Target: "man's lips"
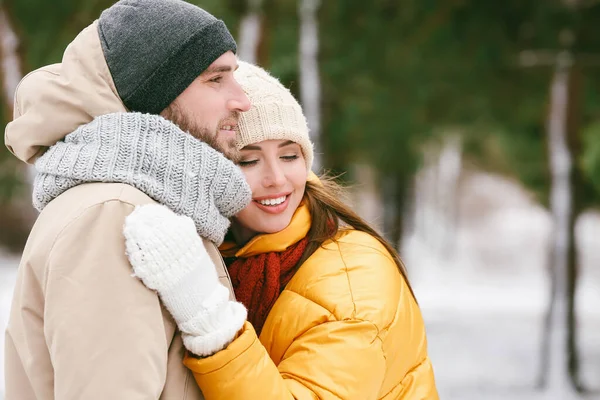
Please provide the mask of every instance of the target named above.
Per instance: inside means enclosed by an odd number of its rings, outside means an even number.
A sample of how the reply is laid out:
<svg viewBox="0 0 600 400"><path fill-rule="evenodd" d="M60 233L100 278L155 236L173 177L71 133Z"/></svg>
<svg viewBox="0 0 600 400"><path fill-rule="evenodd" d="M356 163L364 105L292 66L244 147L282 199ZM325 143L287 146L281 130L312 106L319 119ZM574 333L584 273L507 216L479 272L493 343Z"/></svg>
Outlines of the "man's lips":
<svg viewBox="0 0 600 400"><path fill-rule="evenodd" d="M219 126L219 130L224 131L230 131L237 132L238 128L238 124L237 121L231 120L227 120L222 122Z"/></svg>

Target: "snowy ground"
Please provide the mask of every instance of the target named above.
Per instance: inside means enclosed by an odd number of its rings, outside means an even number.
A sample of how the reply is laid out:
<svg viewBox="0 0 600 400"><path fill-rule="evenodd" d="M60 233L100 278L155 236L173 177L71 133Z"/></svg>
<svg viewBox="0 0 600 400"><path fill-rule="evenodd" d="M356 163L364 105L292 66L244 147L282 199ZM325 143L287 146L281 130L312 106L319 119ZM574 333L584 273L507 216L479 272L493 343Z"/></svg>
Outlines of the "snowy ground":
<svg viewBox="0 0 600 400"><path fill-rule="evenodd" d="M18 259L14 256L10 256L0 253L0 361L0 400L4 398L4 358L3 354L4 348L4 331L8 320L10 304L14 285L16 277L16 268L18 264Z"/></svg>
<svg viewBox="0 0 600 400"><path fill-rule="evenodd" d="M403 254L427 324L430 354L433 362L440 395L443 400L565 400L557 394L536 392L534 388L539 365L539 353L543 314L547 299L547 278L543 268L546 246L551 226L547 213L533 203L520 189L506 181L485 175L475 175L463 184L458 225L447 223L444 215L438 215L435 208L420 207L418 212L426 216L406 243ZM595 242L600 235L600 215L591 213L580 219L578 226L579 246L584 261L578 296L578 311L583 380L592 388L600 390L600 308L600 253ZM0 261L0 330L6 325L17 259L4 257ZM3 392L3 379L0 373L0 400ZM0 359L4 338L0 334ZM585 399L600 399L600 394Z"/></svg>
<svg viewBox="0 0 600 400"><path fill-rule="evenodd" d="M515 186L487 175L475 175L463 184L463 196L459 207L460 221L455 230L431 209L419 210L436 222L431 226L421 226L406 242L403 257L407 265L427 324L430 354L433 362L441 398L445 400L498 399L537 400L565 400L560 394L538 392L534 389L539 371L543 317L548 297L548 277L544 270L545 250L552 227L549 215ZM583 382L593 389L600 390L600 307L600 253L595 242L600 235L600 214L590 213L581 218L577 226L580 252L583 259L577 302ZM584 399L600 399L599 392Z"/></svg>
<svg viewBox="0 0 600 400"><path fill-rule="evenodd" d="M516 283L501 278L473 279L463 282L458 282L450 277L441 277L437 282L416 281L415 287L424 315L428 332L430 355L433 361L439 390L443 399L451 400L490 399L548 399L565 400L551 394L538 394L533 390L540 365L539 353L542 334L542 321L547 291L542 280L525 279ZM587 311L585 305L598 304L598 287L583 284L580 289L580 344L584 382L596 389L600 388L600 344L598 340L600 329L600 313Z"/></svg>

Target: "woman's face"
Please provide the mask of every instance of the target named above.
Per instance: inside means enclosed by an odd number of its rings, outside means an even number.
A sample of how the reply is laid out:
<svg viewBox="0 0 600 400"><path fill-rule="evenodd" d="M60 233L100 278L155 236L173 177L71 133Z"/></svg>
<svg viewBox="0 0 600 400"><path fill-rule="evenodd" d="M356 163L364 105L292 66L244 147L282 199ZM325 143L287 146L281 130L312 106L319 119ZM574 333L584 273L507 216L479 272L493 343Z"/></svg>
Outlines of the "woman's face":
<svg viewBox="0 0 600 400"><path fill-rule="evenodd" d="M286 140L268 140L247 146L240 150L241 155L239 164L252 190L252 202L236 216L236 222L244 231L240 239L244 241L259 233L273 233L281 231L288 226L304 195L307 177L307 171L305 161L300 146L294 142Z"/></svg>

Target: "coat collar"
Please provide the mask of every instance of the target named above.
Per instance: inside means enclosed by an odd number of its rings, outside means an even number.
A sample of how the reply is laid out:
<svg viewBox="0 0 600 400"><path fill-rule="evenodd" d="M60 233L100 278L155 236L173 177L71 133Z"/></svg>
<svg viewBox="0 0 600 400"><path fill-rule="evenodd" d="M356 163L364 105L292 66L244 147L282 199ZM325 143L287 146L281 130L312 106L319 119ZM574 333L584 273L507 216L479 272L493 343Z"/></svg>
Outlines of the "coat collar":
<svg viewBox="0 0 600 400"><path fill-rule="evenodd" d="M238 257L245 258L260 254L271 252L281 252L298 242L306 236L310 229L312 221L309 208L304 199L293 215L290 224L283 230L275 233L258 235L251 239L248 243L241 247L226 238L224 243L219 248L223 257ZM320 184L319 178L311 170L307 177L307 182L315 182Z"/></svg>

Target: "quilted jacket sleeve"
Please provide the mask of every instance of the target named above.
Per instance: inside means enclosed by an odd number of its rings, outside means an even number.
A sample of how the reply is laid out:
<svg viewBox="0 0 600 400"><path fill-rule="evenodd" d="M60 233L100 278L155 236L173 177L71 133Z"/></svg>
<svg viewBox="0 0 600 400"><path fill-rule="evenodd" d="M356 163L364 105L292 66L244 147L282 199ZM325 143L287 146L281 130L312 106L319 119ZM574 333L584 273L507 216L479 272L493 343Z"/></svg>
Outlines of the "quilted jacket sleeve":
<svg viewBox="0 0 600 400"><path fill-rule="evenodd" d="M230 400L245 399L375 399L385 372L385 362L377 327L370 322L358 320L330 321L316 326L305 332L291 344L279 365L275 365L259 340L251 324L247 322L238 338L226 349L210 357L203 359L187 356L184 362L193 372L196 380L207 400L226 399Z"/></svg>

